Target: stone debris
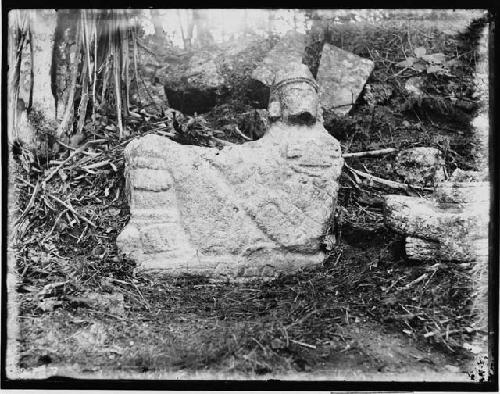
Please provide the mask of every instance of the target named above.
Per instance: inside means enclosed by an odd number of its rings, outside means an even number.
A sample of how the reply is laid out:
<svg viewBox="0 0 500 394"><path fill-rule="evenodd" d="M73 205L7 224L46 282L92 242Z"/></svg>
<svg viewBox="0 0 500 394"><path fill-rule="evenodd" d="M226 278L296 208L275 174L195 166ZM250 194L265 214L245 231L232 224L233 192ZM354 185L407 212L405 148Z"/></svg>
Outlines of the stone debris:
<svg viewBox="0 0 500 394"><path fill-rule="evenodd" d="M464 262L475 261L488 256L489 191L490 185L485 181L473 181L463 182L464 172L457 170L448 181L439 183L434 194L431 199L398 195L388 195L384 197L385 203L385 223L391 229L406 236L405 243L405 249L407 257L412 260L430 260L438 258L443 260Z"/></svg>
<svg viewBox="0 0 500 394"><path fill-rule="evenodd" d="M350 110L362 91L364 86L374 67L374 63L370 60L361 57L331 45L324 44L321 60L316 79L319 86L319 96L322 108L325 110L331 110L338 115L346 115Z"/></svg>
<svg viewBox="0 0 500 394"><path fill-rule="evenodd" d="M440 151L436 148L428 147L417 147L401 151L396 157L394 164L394 169L404 183L421 186L433 186L437 183L445 179L445 163Z"/></svg>
<svg viewBox="0 0 500 394"><path fill-rule="evenodd" d="M325 257L320 247L329 216L335 207L342 163L340 143L330 135L318 120L319 107L300 107L300 101L281 96L280 109L286 108L285 114L295 113L299 106L301 113L312 121L307 125L297 124L294 117L281 117L260 140L219 150L194 146L184 146L158 135L147 135L131 142L124 151L131 219L117 239L118 249L138 262L139 270L153 271L176 275L188 273L205 275L218 278L255 277L273 277L279 272L291 272L305 266L321 263ZM288 95L303 90L287 89ZM312 78L308 70L303 79Z"/></svg>
<svg viewBox="0 0 500 394"><path fill-rule="evenodd" d="M405 83L405 90L416 97L421 97L423 94L422 87L423 89L423 81L422 77L410 77Z"/></svg>
<svg viewBox="0 0 500 394"><path fill-rule="evenodd" d="M373 84L366 84L365 89L363 94L363 98L368 105L372 106L385 104L392 96L394 92L392 87L390 84L377 83Z"/></svg>

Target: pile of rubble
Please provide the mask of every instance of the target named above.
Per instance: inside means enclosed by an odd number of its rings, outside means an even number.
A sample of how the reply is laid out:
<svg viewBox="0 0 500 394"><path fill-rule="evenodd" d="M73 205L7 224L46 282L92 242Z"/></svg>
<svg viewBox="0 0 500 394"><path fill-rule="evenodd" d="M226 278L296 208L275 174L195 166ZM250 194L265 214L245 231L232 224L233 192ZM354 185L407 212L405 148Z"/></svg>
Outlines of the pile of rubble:
<svg viewBox="0 0 500 394"><path fill-rule="evenodd" d="M275 81L276 72L283 69L291 63L303 63L306 51L306 35L295 31L289 31L281 39L265 56L262 61L255 64L255 59L245 51L255 42L237 43L228 52L227 44L223 47L209 51L199 51L184 65L175 68L165 75L165 87L166 97L171 107L177 109L186 114L203 113L224 101L224 95L233 87L227 72L239 68L250 69L253 82L244 93L258 98L255 105L265 108L269 99L270 88ZM373 62L331 45L324 44L320 63L316 78L319 88L319 98L323 110L330 110L339 115L347 114L361 92L374 67ZM261 46L266 49L270 47L266 40ZM242 66L241 62L248 63Z"/></svg>

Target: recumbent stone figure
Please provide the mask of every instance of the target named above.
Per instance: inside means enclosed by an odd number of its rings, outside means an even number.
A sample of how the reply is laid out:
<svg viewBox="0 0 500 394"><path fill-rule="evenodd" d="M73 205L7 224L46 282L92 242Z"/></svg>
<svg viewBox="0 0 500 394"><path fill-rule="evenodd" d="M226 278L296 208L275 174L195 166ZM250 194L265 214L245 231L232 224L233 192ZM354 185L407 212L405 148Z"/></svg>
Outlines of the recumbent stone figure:
<svg viewBox="0 0 500 394"><path fill-rule="evenodd" d="M330 215L336 204L339 177L343 163L340 144L323 128L315 81L306 66L297 63L276 74L270 102L271 127L260 140L219 149L181 145L167 138L156 135L147 135L131 142L125 150L127 189L131 215L130 221L116 240L122 252L137 261L139 270L175 275L188 273L205 275L216 278L271 277L280 272L292 272L302 267L321 263L324 258L320 245Z"/></svg>

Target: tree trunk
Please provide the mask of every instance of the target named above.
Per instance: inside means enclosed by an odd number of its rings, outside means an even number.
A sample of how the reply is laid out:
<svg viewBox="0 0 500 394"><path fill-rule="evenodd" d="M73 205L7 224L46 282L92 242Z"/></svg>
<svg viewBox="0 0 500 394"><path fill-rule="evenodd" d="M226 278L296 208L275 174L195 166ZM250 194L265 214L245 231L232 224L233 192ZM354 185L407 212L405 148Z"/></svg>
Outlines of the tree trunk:
<svg viewBox="0 0 500 394"><path fill-rule="evenodd" d="M209 46L214 43L214 39L210 31L208 24L208 17L207 10L202 10L196 9L198 10L193 10L193 25L195 25L197 29L197 42L199 48L204 48Z"/></svg>
<svg viewBox="0 0 500 394"><path fill-rule="evenodd" d="M164 40L165 36L162 25L162 21L161 19L159 10L155 9L151 9L153 10L150 10L152 20L154 27L154 37L156 41L160 42Z"/></svg>
<svg viewBox="0 0 500 394"><path fill-rule="evenodd" d="M51 76L53 47L54 43L57 15L55 10L39 10L30 10L30 28L32 33L33 63L32 65L35 78L33 82L33 104L31 110L39 111L48 122L55 121L55 100L52 94L52 80Z"/></svg>
<svg viewBox="0 0 500 394"><path fill-rule="evenodd" d="M72 64L71 60L74 55L74 44L76 32L76 24L79 22L74 10L59 10L57 13L57 25L55 30L53 52L53 65L51 74L52 82L52 93L55 100L56 120L61 121L63 116L66 104L68 100L71 75L71 68Z"/></svg>
<svg viewBox="0 0 500 394"><path fill-rule="evenodd" d="M14 10L9 13L8 44L8 62L9 66L8 71L8 102L7 115L8 123L7 127L8 131L8 141L11 143L18 138L17 121L17 105L19 93L20 65L20 52L22 51L23 45L21 19L21 11Z"/></svg>
<svg viewBox="0 0 500 394"><path fill-rule="evenodd" d="M182 23L181 16L179 9L177 13L178 17L178 20L180 27L183 43L184 49L188 51L190 51L192 47L192 36L194 28L194 24L193 11L186 10L187 22L187 26L185 30Z"/></svg>

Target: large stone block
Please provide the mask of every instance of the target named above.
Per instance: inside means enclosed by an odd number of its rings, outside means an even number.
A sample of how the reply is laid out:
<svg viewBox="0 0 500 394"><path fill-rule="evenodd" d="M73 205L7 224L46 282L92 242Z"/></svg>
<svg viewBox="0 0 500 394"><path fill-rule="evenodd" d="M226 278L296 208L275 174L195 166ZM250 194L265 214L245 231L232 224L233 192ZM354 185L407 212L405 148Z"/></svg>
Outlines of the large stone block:
<svg viewBox="0 0 500 394"><path fill-rule="evenodd" d="M374 67L374 63L370 60L361 57L326 43L323 48L320 64L316 78L319 86L319 95L321 104L324 110L331 110L338 115L344 115L348 113L359 95L362 91L364 86Z"/></svg>
<svg viewBox="0 0 500 394"><path fill-rule="evenodd" d="M130 221L118 238L117 243L122 252L137 261L139 270L154 271L169 274L202 274L214 277L270 277L279 272L290 272L307 265L322 263L324 256L319 247L330 214L335 205L338 187L337 181L343 164L339 143L318 122L313 126L295 126L277 122L262 139L242 145L227 147L221 150L181 145L159 135L147 135L131 142L124 151L131 216Z"/></svg>

